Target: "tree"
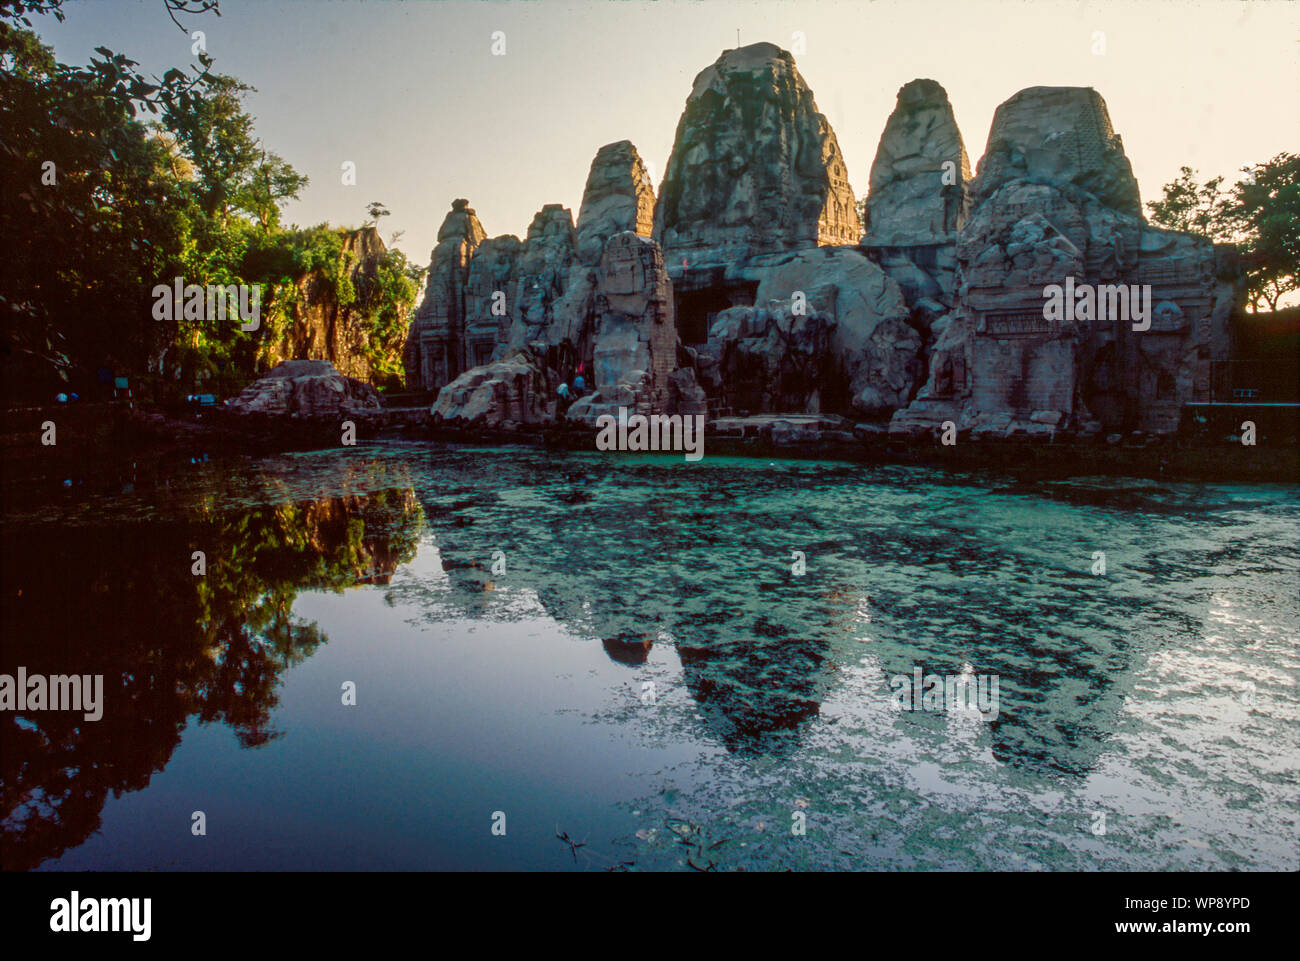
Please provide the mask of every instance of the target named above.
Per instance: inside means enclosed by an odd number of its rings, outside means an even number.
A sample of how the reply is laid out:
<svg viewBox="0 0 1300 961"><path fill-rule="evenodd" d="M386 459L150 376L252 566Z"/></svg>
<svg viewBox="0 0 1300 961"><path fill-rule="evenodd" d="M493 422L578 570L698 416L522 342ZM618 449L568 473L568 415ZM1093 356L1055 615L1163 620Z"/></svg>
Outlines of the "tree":
<svg viewBox="0 0 1300 961"><path fill-rule="evenodd" d="M162 118L165 128L172 134L195 169L197 196L205 214L221 223L227 219L232 202L247 188L263 158L263 151L253 132L254 119L243 109L243 96L254 88L230 76L212 75L205 89L185 92L164 108Z"/></svg>
<svg viewBox="0 0 1300 961"><path fill-rule="evenodd" d="M1205 236L1217 243L1231 243L1237 238L1237 227L1231 215L1232 201L1231 192L1222 189L1223 176L1198 184L1195 170L1183 165L1178 179L1164 185L1162 199L1146 203L1152 222L1166 228Z"/></svg>
<svg viewBox="0 0 1300 961"><path fill-rule="evenodd" d="M372 225L377 226L380 219L384 216L388 216L392 213L387 209L385 205L379 202L371 202L367 208L367 213L370 219Z"/></svg>
<svg viewBox="0 0 1300 961"><path fill-rule="evenodd" d="M205 54L191 74L174 68L160 78L144 78L130 59L101 47L87 68L65 65L32 32L13 26L35 12L62 17L61 0L0 0L0 234L7 243L0 278L0 384L10 395L46 399L68 382L85 394L97 368L135 376L154 374L160 393L185 393L200 382L235 389L254 376L280 325L310 308L308 296L354 312L373 371L398 380L405 319L417 293L413 269L395 251L376 270L379 282L360 305L339 228L282 229L281 207L299 195L308 180L261 142L243 102L251 86L214 72ZM262 289L263 323L252 331L222 317L154 319L155 288L183 277L186 284L249 285ZM215 11L214 0L166 0L169 15ZM367 210L376 224L389 210L374 202ZM309 274L325 283L301 284Z"/></svg>
<svg viewBox="0 0 1300 961"><path fill-rule="evenodd" d="M137 118L143 113L156 114L183 95L201 91L208 81L211 58L200 57L201 70L169 69L162 78L143 76L133 60L100 46L86 67L63 65L30 29L32 15L48 14L63 21L62 0L0 0L0 236L6 237L5 268L0 274L0 321L3 325L4 388L8 393L37 396L98 366L146 370L171 332L150 320L150 290L160 277L176 273L190 228L190 205L174 149ZM164 0L169 13L219 12L212 0Z"/></svg>
<svg viewBox="0 0 1300 961"><path fill-rule="evenodd" d="M0 0L0 18L10 19L27 27L31 26L30 14L52 14L60 23L65 19L62 7L64 0ZM164 6L170 18L184 32L189 33L176 17L176 13L187 14L200 14L211 12L220 17L220 0L164 0Z"/></svg>
<svg viewBox="0 0 1300 961"><path fill-rule="evenodd" d="M1249 284L1248 293L1254 310L1258 311L1261 301L1271 310L1277 310L1279 301L1287 294L1300 290L1300 154L1281 153L1266 163L1244 168L1247 177L1237 184L1234 194L1234 218L1245 240Z"/></svg>
<svg viewBox="0 0 1300 961"><path fill-rule="evenodd" d="M136 103L122 89L121 65L109 58L86 70L61 65L35 35L0 22L0 235L5 237L5 269L0 272L0 322L4 324L5 390L39 394L69 379L75 367L121 364L143 369L160 330L149 325L149 288L175 265L186 229L183 190L170 175L166 150L134 116Z"/></svg>
<svg viewBox="0 0 1300 961"><path fill-rule="evenodd" d="M298 173L295 169L276 154L262 150L262 161L252 170L244 184L237 189L233 197L235 206L253 216L266 234L279 226L280 208L287 201L298 198L301 191L309 182L308 178Z"/></svg>
<svg viewBox="0 0 1300 961"><path fill-rule="evenodd" d="M1147 203L1152 222L1159 226L1199 234L1216 243L1233 244L1241 251L1246 276L1247 298L1253 312L1264 306L1275 311L1283 296L1300 289L1300 155L1282 153L1265 163L1241 168L1245 176L1230 190L1223 189L1223 176L1199 184L1194 170L1182 166L1178 179L1164 186L1162 199Z"/></svg>

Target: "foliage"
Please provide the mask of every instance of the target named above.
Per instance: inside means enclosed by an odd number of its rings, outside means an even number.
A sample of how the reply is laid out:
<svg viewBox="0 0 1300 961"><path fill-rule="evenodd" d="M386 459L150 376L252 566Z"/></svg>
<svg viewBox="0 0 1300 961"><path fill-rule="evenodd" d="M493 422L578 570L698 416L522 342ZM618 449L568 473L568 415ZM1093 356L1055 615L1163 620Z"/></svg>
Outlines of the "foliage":
<svg viewBox="0 0 1300 961"><path fill-rule="evenodd" d="M1241 250L1246 274L1247 299L1255 312L1263 306L1276 311L1285 295L1300 289L1300 155L1282 153L1265 163L1243 168L1244 177L1230 190L1223 188L1223 176L1199 184L1194 170L1182 166L1179 178L1164 186L1161 199L1147 203L1153 224L1198 234L1218 243L1234 244Z"/></svg>
<svg viewBox="0 0 1300 961"><path fill-rule="evenodd" d="M356 267L344 254L348 229L281 227L281 211L309 182L258 138L243 99L253 89L235 78L212 72L213 60L201 53L199 68L168 70L162 78L145 78L129 58L101 47L86 68L65 65L28 29L31 14L64 15L59 0L0 1L0 230L10 246L0 284L5 392L43 398L67 384L87 395L100 368L155 382L166 393L188 392L199 384L231 391L253 377L272 344L307 307L303 294L356 313L370 366L384 379L399 373L404 320L415 298L414 272L397 251L368 268L375 278L361 303ZM260 285L262 326L249 332L228 320L154 319L155 286L172 285L177 277L187 284ZM169 15L219 12L213 0L166 0ZM376 221L388 211L376 203L369 212Z"/></svg>
<svg viewBox="0 0 1300 961"><path fill-rule="evenodd" d="M1163 186L1163 198L1146 203L1153 223L1170 229L1202 235L1218 243L1230 243L1236 238L1236 228L1229 216L1231 197L1229 192L1222 189L1223 177L1216 177L1202 184L1197 183L1195 170L1183 165L1178 179Z"/></svg>
<svg viewBox="0 0 1300 961"><path fill-rule="evenodd" d="M401 250L391 249L379 260L375 284L362 305L368 319L371 332L367 349L367 357L373 369L390 380L402 378L401 353L406 334L409 310L419 292L419 283L423 270L409 263Z"/></svg>
<svg viewBox="0 0 1300 961"><path fill-rule="evenodd" d="M136 369L144 368L159 331L143 322L150 317L150 291L156 279L178 268L188 228L184 201L176 181L168 175L170 164L166 149L135 117L134 105L121 94L121 65L107 59L84 71L60 65L34 35L0 22L0 234L6 238L6 268L0 276L0 314L3 318L7 390L69 381L78 363L96 357Z"/></svg>
<svg viewBox="0 0 1300 961"><path fill-rule="evenodd" d="M1267 163L1246 169L1248 175L1235 189L1236 218L1248 249L1249 296L1257 311L1261 301L1274 311L1283 297L1300 289L1300 154L1281 153Z"/></svg>

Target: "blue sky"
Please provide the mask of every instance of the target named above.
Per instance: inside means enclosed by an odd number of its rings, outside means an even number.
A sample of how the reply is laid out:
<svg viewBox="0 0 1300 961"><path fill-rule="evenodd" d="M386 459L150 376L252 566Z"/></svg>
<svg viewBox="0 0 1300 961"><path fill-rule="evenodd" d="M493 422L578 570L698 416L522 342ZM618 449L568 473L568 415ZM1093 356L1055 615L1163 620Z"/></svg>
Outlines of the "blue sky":
<svg viewBox="0 0 1300 961"><path fill-rule="evenodd" d="M1300 4L1281 2L960 2L779 2L775 0L594 0L582 3L317 0L221 0L222 15L182 18L191 30L202 30L217 68L259 88L248 102L266 145L312 179L302 198L286 210L286 222L359 224L369 201L380 200L394 213L381 224L384 236L404 230L398 246L424 264L452 199L467 196L490 234L524 233L533 214L548 202L577 210L588 168L599 146L623 138L637 144L658 185L692 78L730 46L766 40L790 50L799 31L807 47L795 60L839 138L855 194L864 195L877 143L900 86L917 76L938 80L950 95L973 165L981 155L995 106L1023 88L1036 85L1092 85L1104 96L1147 200L1184 164L1233 179L1239 166L1300 148ZM38 18L39 33L66 62L85 63L99 44L125 53L153 72L194 62L191 39L170 21L160 0L68 0L66 22ZM357 186L343 186L339 166L348 159L357 165ZM493 32L505 32L505 56L492 55Z"/></svg>

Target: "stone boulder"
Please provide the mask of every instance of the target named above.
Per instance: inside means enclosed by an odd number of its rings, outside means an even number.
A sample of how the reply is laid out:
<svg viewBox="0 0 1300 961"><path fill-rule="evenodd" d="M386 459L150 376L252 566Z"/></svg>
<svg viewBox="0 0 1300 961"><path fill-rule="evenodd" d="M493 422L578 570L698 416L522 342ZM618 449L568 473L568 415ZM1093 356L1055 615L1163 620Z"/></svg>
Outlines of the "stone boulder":
<svg viewBox="0 0 1300 961"><path fill-rule="evenodd" d="M903 86L898 92L897 103L886 124L870 174L865 244L877 246L901 246L952 243L969 209L970 162L945 89L934 80L916 79Z"/></svg>
<svg viewBox="0 0 1300 961"><path fill-rule="evenodd" d="M570 271L575 259L575 231L571 211L559 204L547 204L537 213L529 227L518 264L514 296L510 299L512 325L506 353L513 354L529 345L546 342L553 317L553 307L565 294Z"/></svg>
<svg viewBox="0 0 1300 961"><path fill-rule="evenodd" d="M756 254L832 244L857 244L862 230L842 154L829 123L819 111L790 54L770 43L759 43L727 51L697 76L680 120L655 211L654 236L662 244L666 261L674 271L683 259L690 265L728 264Z"/></svg>
<svg viewBox="0 0 1300 961"><path fill-rule="evenodd" d="M249 385L235 398L227 402L228 409L238 414L254 414L311 419L323 419L380 411L378 392L369 384L343 375L327 360L289 360L280 363L263 377Z"/></svg>
<svg viewBox="0 0 1300 961"><path fill-rule="evenodd" d="M497 428L516 425L545 423L554 419L557 379L545 367L540 357L527 349L507 359L470 369L440 390L430 412L434 424L455 423L466 427Z"/></svg>

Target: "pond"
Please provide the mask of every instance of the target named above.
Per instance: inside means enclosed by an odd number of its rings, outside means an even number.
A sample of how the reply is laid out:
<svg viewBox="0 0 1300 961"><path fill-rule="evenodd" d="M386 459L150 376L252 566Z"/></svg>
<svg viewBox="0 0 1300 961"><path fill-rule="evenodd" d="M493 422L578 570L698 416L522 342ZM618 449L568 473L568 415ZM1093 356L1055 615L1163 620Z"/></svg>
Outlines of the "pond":
<svg viewBox="0 0 1300 961"><path fill-rule="evenodd" d="M52 710L0 711L0 855L9 870L807 870L1297 870L1300 750L1300 491L1286 485L1210 485L1102 478L1025 482L1009 476L819 462L378 443L349 449L4 481L2 674L103 676L102 717ZM953 704L953 682L995 681L993 704Z"/></svg>

